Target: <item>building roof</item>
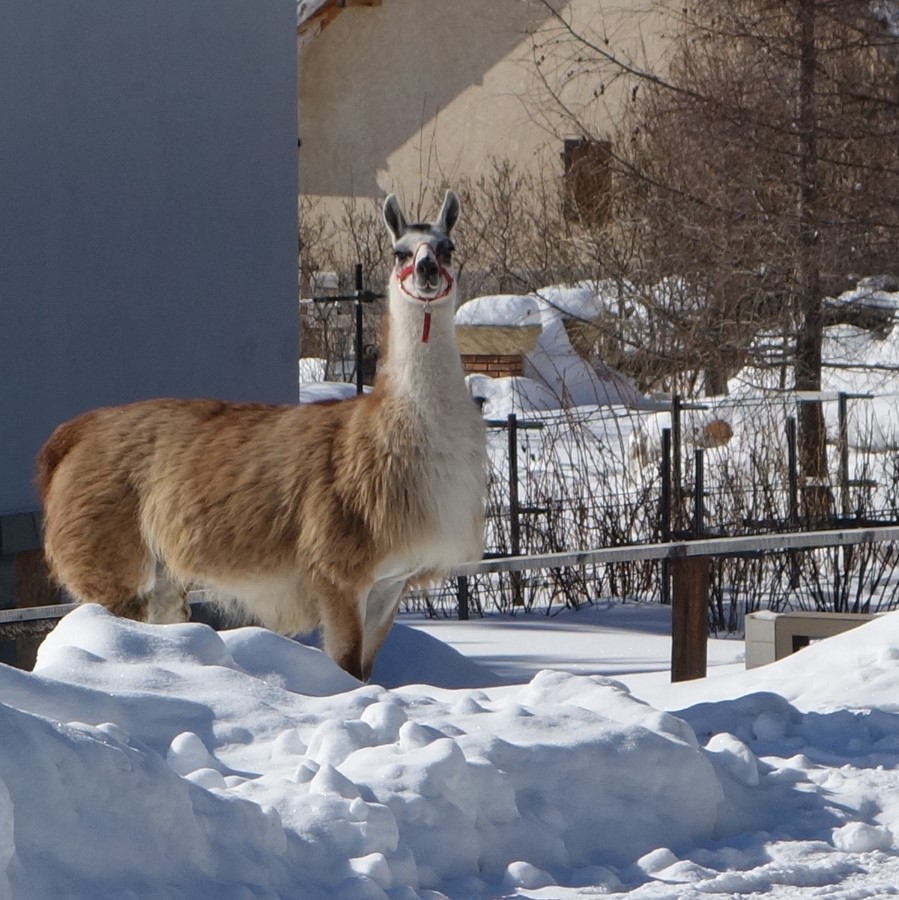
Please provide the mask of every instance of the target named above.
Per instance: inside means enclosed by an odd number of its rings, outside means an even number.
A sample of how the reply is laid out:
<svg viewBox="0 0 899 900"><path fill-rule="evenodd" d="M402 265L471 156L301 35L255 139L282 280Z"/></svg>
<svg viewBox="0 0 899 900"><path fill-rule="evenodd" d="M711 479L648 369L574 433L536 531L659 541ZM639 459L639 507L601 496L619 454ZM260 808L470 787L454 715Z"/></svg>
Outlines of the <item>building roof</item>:
<svg viewBox="0 0 899 900"><path fill-rule="evenodd" d="M338 16L342 10L349 7L366 6L381 6L381 0L298 0L297 7L297 25L298 41L300 46L310 41Z"/></svg>

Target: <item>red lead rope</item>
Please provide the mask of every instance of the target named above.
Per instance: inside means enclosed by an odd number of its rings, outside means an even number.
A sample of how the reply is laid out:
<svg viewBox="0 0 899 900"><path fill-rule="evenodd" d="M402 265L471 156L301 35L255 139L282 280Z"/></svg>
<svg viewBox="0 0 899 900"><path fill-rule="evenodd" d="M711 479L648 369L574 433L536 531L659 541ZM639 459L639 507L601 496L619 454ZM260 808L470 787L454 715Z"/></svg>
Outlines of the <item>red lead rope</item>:
<svg viewBox="0 0 899 900"><path fill-rule="evenodd" d="M398 283L402 291L410 297L426 304L432 301L444 298L452 291L454 282L452 276L446 268L441 266L439 270L446 283L446 287L441 293L430 298L423 298L407 290L403 282L414 274L414 264L410 264L398 272ZM425 307L421 340L424 344L429 341L431 321L431 312Z"/></svg>

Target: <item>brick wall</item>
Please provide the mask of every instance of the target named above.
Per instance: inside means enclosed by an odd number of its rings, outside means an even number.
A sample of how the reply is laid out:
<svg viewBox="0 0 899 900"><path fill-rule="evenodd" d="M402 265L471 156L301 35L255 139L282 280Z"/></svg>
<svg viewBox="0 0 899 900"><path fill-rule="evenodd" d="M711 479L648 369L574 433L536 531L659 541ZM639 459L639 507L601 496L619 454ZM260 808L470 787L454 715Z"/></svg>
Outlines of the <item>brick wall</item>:
<svg viewBox="0 0 899 900"><path fill-rule="evenodd" d="M462 354L462 360L464 369L467 374L482 374L496 378L500 377L519 376L523 375L523 357L519 354L514 355L492 354Z"/></svg>

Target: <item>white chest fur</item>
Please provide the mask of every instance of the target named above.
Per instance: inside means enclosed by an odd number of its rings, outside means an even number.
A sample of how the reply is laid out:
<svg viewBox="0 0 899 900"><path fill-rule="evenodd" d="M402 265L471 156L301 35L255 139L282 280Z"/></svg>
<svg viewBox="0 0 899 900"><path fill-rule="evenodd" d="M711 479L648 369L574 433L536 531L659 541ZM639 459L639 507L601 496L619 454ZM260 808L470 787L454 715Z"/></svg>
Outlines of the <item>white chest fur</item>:
<svg viewBox="0 0 899 900"><path fill-rule="evenodd" d="M390 342L384 374L421 442L422 456L416 484L429 525L410 550L384 561L378 575L434 569L446 569L481 556L483 538L483 511L486 489L486 450L483 420L466 387L454 331L452 300L423 309L420 304L412 304L392 290ZM426 311L431 317L427 342L422 340L422 321Z"/></svg>

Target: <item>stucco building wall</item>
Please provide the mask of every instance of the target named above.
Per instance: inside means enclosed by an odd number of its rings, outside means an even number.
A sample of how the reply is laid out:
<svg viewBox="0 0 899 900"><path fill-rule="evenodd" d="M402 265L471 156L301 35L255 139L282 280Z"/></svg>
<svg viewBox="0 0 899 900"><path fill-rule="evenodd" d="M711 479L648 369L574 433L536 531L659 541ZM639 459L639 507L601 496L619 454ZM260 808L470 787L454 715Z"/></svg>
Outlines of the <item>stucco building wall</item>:
<svg viewBox="0 0 899 900"><path fill-rule="evenodd" d="M536 56L545 56L541 68L554 88L576 65L568 55L578 53L563 41L564 31L542 3L523 0L383 0L380 6L349 8L299 52L299 90L302 127L301 192L316 197L375 197L394 190L414 206L423 184L453 183L461 174L475 179L489 170L491 157L506 158L539 174L558 175L563 137L578 131L552 108L535 64ZM664 50L664 24L648 0L606 4L590 0L554 3L577 29L584 28L623 60L657 63ZM565 102L590 121L594 136L607 137L629 90L622 81L588 76L564 89Z"/></svg>

